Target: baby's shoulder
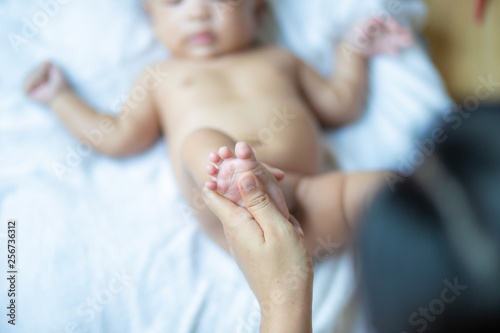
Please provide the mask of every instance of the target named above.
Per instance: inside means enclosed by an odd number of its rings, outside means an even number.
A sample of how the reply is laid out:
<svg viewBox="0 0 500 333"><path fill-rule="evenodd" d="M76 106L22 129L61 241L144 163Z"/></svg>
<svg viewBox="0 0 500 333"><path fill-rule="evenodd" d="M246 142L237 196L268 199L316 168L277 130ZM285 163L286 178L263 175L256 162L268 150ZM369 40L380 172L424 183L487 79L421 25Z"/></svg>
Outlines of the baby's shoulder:
<svg viewBox="0 0 500 333"><path fill-rule="evenodd" d="M172 69L175 65L173 60L164 60L153 63L152 63L145 67L142 73L144 75L150 74L153 72L157 72L155 73L162 72L167 72Z"/></svg>
<svg viewBox="0 0 500 333"><path fill-rule="evenodd" d="M297 65L298 59L298 58L294 53L287 49L281 46L276 44L274 44L266 46L265 52L269 53L273 58L283 65L288 64L289 66L293 66Z"/></svg>
<svg viewBox="0 0 500 333"><path fill-rule="evenodd" d="M161 61L153 63L145 67L139 76L138 75L137 81L143 82L152 79L157 82L160 82L168 78L172 73L175 66L171 60L164 60L166 61Z"/></svg>
<svg viewBox="0 0 500 333"><path fill-rule="evenodd" d="M269 44L264 47L265 52L267 52L271 53L276 56L285 59L293 59L295 56L291 51L277 44Z"/></svg>

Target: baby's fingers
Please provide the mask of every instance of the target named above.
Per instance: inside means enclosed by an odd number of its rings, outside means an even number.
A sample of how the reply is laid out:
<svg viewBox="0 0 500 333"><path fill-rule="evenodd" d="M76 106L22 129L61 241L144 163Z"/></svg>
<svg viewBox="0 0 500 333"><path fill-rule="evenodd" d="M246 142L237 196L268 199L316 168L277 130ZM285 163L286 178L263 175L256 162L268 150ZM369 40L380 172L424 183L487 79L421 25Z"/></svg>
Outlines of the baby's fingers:
<svg viewBox="0 0 500 333"><path fill-rule="evenodd" d="M414 41L413 37L411 33L407 33L409 34L397 34L390 36L389 35L386 42L387 44L386 51L390 54L397 54L401 50L412 45L413 45Z"/></svg>
<svg viewBox="0 0 500 333"><path fill-rule="evenodd" d="M32 72L27 75L24 81L23 86L24 90L27 95L30 95L36 87L43 83L48 81L50 67L50 63L43 63L43 64L34 69Z"/></svg>
<svg viewBox="0 0 500 333"><path fill-rule="evenodd" d="M383 24L386 29L391 32L398 32L403 29L404 29L400 23L397 20L389 18L390 19L385 20Z"/></svg>

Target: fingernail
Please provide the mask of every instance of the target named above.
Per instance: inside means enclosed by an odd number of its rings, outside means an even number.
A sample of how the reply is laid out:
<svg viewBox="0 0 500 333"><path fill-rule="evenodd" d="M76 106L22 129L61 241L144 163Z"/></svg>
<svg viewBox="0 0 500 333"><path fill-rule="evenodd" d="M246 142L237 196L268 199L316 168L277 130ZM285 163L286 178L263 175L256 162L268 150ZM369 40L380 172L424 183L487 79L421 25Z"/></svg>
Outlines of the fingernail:
<svg viewBox="0 0 500 333"><path fill-rule="evenodd" d="M298 225L297 230L298 230L301 237L304 238L304 234L303 229L299 226Z"/></svg>
<svg viewBox="0 0 500 333"><path fill-rule="evenodd" d="M240 182L241 186L242 186L243 190L247 191L251 190L256 187L256 182L253 176L254 175L248 174L250 175L244 175Z"/></svg>

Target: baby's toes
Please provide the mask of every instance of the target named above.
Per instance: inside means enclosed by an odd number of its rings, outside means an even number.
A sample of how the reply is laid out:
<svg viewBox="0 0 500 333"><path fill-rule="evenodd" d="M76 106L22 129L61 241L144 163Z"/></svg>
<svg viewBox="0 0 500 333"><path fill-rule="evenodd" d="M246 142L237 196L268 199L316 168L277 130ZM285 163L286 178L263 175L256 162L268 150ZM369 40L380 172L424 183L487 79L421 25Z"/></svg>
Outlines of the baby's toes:
<svg viewBox="0 0 500 333"><path fill-rule="evenodd" d="M210 190L212 191L216 191L217 189L217 182L213 180L209 180L205 182L205 186Z"/></svg>
<svg viewBox="0 0 500 333"><path fill-rule="evenodd" d="M219 156L223 158L224 159L229 159L234 157L233 153L231 151L228 147L224 146L220 148L218 152Z"/></svg>
<svg viewBox="0 0 500 333"><path fill-rule="evenodd" d="M243 142L238 142L235 147L235 151L236 155L239 159L250 160L256 160L255 155L252 149L247 143Z"/></svg>
<svg viewBox="0 0 500 333"><path fill-rule="evenodd" d="M217 153L213 152L211 152L208 157L210 162L214 163L215 165L220 166L220 164L224 161Z"/></svg>
<svg viewBox="0 0 500 333"><path fill-rule="evenodd" d="M210 164L206 166L206 170L207 174L213 177L217 177L219 169L214 166L215 165Z"/></svg>

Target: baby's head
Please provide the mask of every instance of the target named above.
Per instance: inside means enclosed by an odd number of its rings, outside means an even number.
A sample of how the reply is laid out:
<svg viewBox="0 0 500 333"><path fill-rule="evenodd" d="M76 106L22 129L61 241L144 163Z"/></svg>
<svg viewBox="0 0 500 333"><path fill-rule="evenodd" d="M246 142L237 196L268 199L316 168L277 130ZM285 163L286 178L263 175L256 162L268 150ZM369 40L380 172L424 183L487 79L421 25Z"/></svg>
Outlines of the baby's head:
<svg viewBox="0 0 500 333"><path fill-rule="evenodd" d="M171 52L174 56L186 58L210 58L238 51L250 45L256 40L260 17L264 4L264 0L145 0L145 7L150 16L154 30L158 38Z"/></svg>

